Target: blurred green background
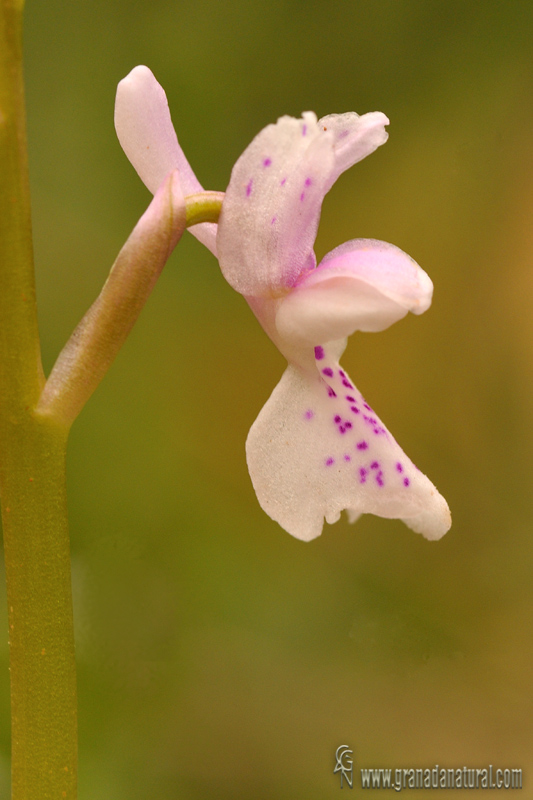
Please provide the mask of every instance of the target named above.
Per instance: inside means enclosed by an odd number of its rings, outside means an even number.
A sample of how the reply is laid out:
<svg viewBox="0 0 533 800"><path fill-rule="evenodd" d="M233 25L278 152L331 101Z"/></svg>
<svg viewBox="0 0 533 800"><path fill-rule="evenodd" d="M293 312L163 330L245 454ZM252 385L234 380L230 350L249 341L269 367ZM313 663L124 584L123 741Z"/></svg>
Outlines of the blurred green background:
<svg viewBox="0 0 533 800"><path fill-rule="evenodd" d="M533 508L533 6L529 0L341 0L337 3L290 0L221 3L122 0L26 1L27 99L39 314L46 371L98 291L116 254L150 197L127 161L113 133L115 84L137 63L147 63L165 88L181 144L206 188L224 190L234 161L259 130L282 114L383 111L392 119L388 145L341 177L325 202L317 245L318 257L349 238L374 237L395 243L413 256L435 281L434 305L424 317L407 318L384 333L354 335L342 363L410 456L430 476L450 503L455 525L441 542L429 543L399 523L365 516L352 528L344 519L309 545L293 539L261 512L249 482L243 450L247 431L281 375L285 364L241 298L226 285L212 256L186 234L115 365L74 426L69 449L69 489L80 703L80 800L272 800L316 800L338 796L333 754L340 743L353 747L357 786L359 767L523 767L525 797L533 790L532 628ZM0 798L8 793L9 717L6 599L0 603Z"/></svg>

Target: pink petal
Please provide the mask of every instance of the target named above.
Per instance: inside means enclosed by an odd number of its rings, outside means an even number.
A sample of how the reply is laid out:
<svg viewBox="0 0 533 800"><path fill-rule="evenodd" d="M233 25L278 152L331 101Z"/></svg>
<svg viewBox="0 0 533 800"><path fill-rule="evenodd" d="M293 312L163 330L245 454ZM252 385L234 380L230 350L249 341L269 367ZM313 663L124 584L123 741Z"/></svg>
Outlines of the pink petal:
<svg viewBox="0 0 533 800"><path fill-rule="evenodd" d="M371 112L361 116L352 111L344 114L333 114L323 117L318 121L321 126L334 134L335 170L331 173L330 180L332 185L341 173L373 152L388 140L388 134L385 130L385 126L390 124L388 119L382 112Z"/></svg>
<svg viewBox="0 0 533 800"><path fill-rule="evenodd" d="M431 302L433 287L429 276L405 253L393 245L373 240L353 240L338 247L327 255L316 269L307 272L292 291L279 303L276 319L276 328L282 339L311 343L322 343L346 337L356 330L374 331L383 330L410 312L419 314L427 310Z"/></svg>
<svg viewBox="0 0 533 800"><path fill-rule="evenodd" d="M341 172L370 153L388 139L384 127L389 122L383 114L375 112L361 117L354 113L327 116L318 123L314 114L308 112L299 120L284 116L260 132L236 163L226 195L218 232L219 259L223 273L233 288L247 296L277 296L294 285L303 271L316 265L313 250L323 198Z"/></svg>
<svg viewBox="0 0 533 800"><path fill-rule="evenodd" d="M168 173L175 169L179 170L182 189L185 195L192 194L203 190L188 162L179 144L171 119L167 99L164 91L150 70L145 66L137 66L118 84L115 105L115 127L119 141L128 158L149 190L154 194L162 183ZM207 223L191 227L191 232L216 255L216 225Z"/></svg>
<svg viewBox="0 0 533 800"><path fill-rule="evenodd" d="M365 512L388 518L398 518L429 539L439 539L449 529L451 522L448 506L431 482L411 462L347 376L322 348L316 371L312 372L290 365L251 429L246 444L249 471L259 501L263 509L286 530L297 538L308 541L321 534L324 520L335 523L343 509L349 509L352 519Z"/></svg>
<svg viewBox="0 0 533 800"><path fill-rule="evenodd" d="M335 164L332 133L324 132L313 113L307 111L301 119L283 117L259 133L235 164L225 198L219 224L217 244L222 272L232 287L246 296L272 296L293 285L303 269L314 263L313 246L316 235L322 202Z"/></svg>

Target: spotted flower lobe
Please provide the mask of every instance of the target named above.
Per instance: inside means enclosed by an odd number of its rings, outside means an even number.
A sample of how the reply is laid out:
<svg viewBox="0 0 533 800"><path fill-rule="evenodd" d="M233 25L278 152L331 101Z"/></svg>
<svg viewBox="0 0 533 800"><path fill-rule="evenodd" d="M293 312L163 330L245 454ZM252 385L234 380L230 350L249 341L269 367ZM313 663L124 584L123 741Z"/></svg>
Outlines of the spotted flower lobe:
<svg viewBox="0 0 533 800"><path fill-rule="evenodd" d="M438 539L449 529L451 521L447 504L427 477L417 469L335 359L330 357L329 348L318 346L316 350L316 369L312 371L290 364L250 430L246 445L248 467L256 494L263 509L287 531L301 540L309 541L321 534L324 522L333 523L338 520L342 510L347 509L352 522L365 512L388 518L400 518L412 529L430 539Z"/></svg>

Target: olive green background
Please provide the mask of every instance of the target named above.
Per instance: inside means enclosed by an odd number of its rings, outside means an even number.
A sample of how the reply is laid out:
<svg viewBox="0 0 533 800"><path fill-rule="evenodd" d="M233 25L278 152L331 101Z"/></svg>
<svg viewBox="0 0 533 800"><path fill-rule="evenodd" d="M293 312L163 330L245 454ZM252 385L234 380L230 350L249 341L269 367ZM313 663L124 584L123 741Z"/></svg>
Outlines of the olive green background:
<svg viewBox="0 0 533 800"><path fill-rule="evenodd" d="M28 0L26 18L27 100L39 315L46 371L97 293L119 249L150 197L122 152L112 129L115 84L137 63L147 63L166 90L181 144L205 188L224 190L234 161L260 129L283 114L383 111L391 118L389 143L339 179L325 201L317 246L318 257L351 237L372 237L392 242L414 256L435 282L434 306L423 316L407 318L383 333L354 335L342 363L410 456L437 485L453 509L454 525L442 542L429 543L399 523L365 516L353 527L342 520L309 545L293 539L260 511L247 472L243 447L248 429L280 377L285 364L240 297L224 282L215 259L187 233L176 249L129 341L73 429L69 452L69 490L80 704L80 800L304 800L338 797L340 776L333 774L335 749L345 743L354 750L356 788L360 767L523 767L525 798L533 792L531 644L533 541L533 4L519 0L389 0L184 2L123 0ZM8 797L9 699L5 598L0 602L0 799ZM435 794L403 791L405 798Z"/></svg>

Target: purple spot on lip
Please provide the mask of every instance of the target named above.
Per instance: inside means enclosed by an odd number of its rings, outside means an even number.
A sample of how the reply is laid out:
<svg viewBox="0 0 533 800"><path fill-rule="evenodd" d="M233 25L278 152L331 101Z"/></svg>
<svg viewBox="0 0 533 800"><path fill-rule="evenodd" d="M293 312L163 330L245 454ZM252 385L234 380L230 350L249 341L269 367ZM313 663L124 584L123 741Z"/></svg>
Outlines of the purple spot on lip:
<svg viewBox="0 0 533 800"><path fill-rule="evenodd" d="M349 131L347 130L345 130L338 134L337 138L340 140L344 138L348 135Z"/></svg>
<svg viewBox="0 0 533 800"><path fill-rule="evenodd" d="M366 482L367 470L364 468L360 468L359 472L360 476L360 483L364 483Z"/></svg>
<svg viewBox="0 0 533 800"><path fill-rule="evenodd" d="M339 370L339 374L341 378L347 377L346 376L346 375L344 371L340 369Z"/></svg>
<svg viewBox="0 0 533 800"><path fill-rule="evenodd" d="M400 473L404 472L403 471L402 463L398 462L396 464L396 470Z"/></svg>
<svg viewBox="0 0 533 800"><path fill-rule="evenodd" d="M323 374L329 377L333 377L334 374L332 369L328 367L327 367L322 370L322 372Z"/></svg>
<svg viewBox="0 0 533 800"><path fill-rule="evenodd" d="M353 402L357 402L354 397L347 395L346 397L345 395L347 401Z"/></svg>
<svg viewBox="0 0 533 800"><path fill-rule="evenodd" d="M313 418L314 416L314 412L310 409L305 412L305 418L309 420Z"/></svg>
<svg viewBox="0 0 533 800"><path fill-rule="evenodd" d="M347 431L346 430L345 426L341 425L340 427L339 425L339 431L342 435L343 434Z"/></svg>
<svg viewBox="0 0 533 800"><path fill-rule="evenodd" d="M300 201L303 202L305 198L305 194L303 191L300 196Z"/></svg>
<svg viewBox="0 0 533 800"><path fill-rule="evenodd" d="M311 178L307 178L304 185L308 187L312 185L312 180Z"/></svg>
<svg viewBox="0 0 533 800"><path fill-rule="evenodd" d="M314 349L315 359L318 360L322 360L324 357L324 351L322 347L317 345Z"/></svg>
<svg viewBox="0 0 533 800"><path fill-rule="evenodd" d="M347 462L351 461L351 456L349 454L345 454L344 456L344 460Z"/></svg>
<svg viewBox="0 0 533 800"><path fill-rule="evenodd" d="M368 410L372 411L372 409L366 402L362 404L364 405L364 407Z"/></svg>
<svg viewBox="0 0 533 800"><path fill-rule="evenodd" d="M383 476L383 475L382 471L379 471L376 476L376 480L377 484L381 487L384 485Z"/></svg>
<svg viewBox="0 0 533 800"><path fill-rule="evenodd" d="M307 130L307 126L305 123L302 128L302 136L306 136Z"/></svg>
<svg viewBox="0 0 533 800"><path fill-rule="evenodd" d="M334 418L334 422L337 424L339 424L341 421L341 417L338 415L337 414Z"/></svg>
<svg viewBox="0 0 533 800"><path fill-rule="evenodd" d="M360 410L355 406L351 406L351 411L356 414L359 414L360 412Z"/></svg>
<svg viewBox="0 0 533 800"><path fill-rule="evenodd" d="M272 162L270 158L269 159L268 157L263 160L263 166L266 167L270 166Z"/></svg>
<svg viewBox="0 0 533 800"><path fill-rule="evenodd" d="M371 463L370 468L373 469L378 469L379 467L379 462L375 461Z"/></svg>
<svg viewBox="0 0 533 800"><path fill-rule="evenodd" d="M276 223L277 219L277 217L273 217L271 221L271 225L274 225Z"/></svg>
<svg viewBox="0 0 533 800"><path fill-rule="evenodd" d="M250 180L247 185L246 190L246 196L249 197L252 191L253 179L250 179Z"/></svg>
<svg viewBox="0 0 533 800"><path fill-rule="evenodd" d="M368 444L364 439L357 444L357 449L360 450L364 450L368 449Z"/></svg>
<svg viewBox="0 0 533 800"><path fill-rule="evenodd" d="M328 396L331 397L337 397L337 395L335 391L330 387L328 387Z"/></svg>
<svg viewBox="0 0 533 800"><path fill-rule="evenodd" d="M345 378L342 380L342 384L346 387L352 389L354 388L352 384Z"/></svg>
<svg viewBox="0 0 533 800"><path fill-rule="evenodd" d="M326 466L331 466L333 463L334 465L334 459L331 457L329 457L325 462Z"/></svg>
<svg viewBox="0 0 533 800"><path fill-rule="evenodd" d="M403 481L404 486L407 487L410 485L410 481L408 477L405 477Z"/></svg>
<svg viewBox="0 0 533 800"><path fill-rule="evenodd" d="M286 176L285 178L284 178L280 181L280 185L283 186L284 186L287 180Z"/></svg>
<svg viewBox="0 0 533 800"><path fill-rule="evenodd" d="M346 421L344 424L346 429L351 429L352 427L352 423L350 421Z"/></svg>

